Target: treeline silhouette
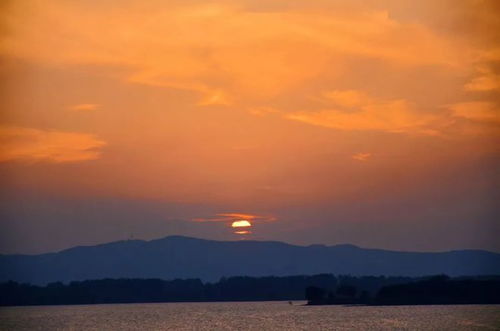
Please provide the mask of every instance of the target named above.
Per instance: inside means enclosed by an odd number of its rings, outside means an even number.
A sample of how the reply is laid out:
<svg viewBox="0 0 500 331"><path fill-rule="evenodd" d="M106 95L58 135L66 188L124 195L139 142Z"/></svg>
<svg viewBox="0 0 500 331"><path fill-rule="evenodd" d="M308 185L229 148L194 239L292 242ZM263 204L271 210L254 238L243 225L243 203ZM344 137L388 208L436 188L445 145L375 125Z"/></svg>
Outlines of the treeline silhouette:
<svg viewBox="0 0 500 331"><path fill-rule="evenodd" d="M206 301L231 301L308 300L310 304L355 304L359 303L370 304L375 303L388 304L425 303L427 299L436 294L454 299L452 292L457 291L459 298L472 297L476 292L477 298L473 303L490 303L493 294L487 297L482 294L489 291L495 293L498 302L500 277L467 279L432 279L400 277L368 276L364 277L336 276L328 274L309 276L267 277L237 277L223 278L215 283L204 283L198 279L169 280L149 279L110 279L77 281L66 284L59 282L41 286L12 282L0 283L0 306L23 305L91 304L110 303L173 302ZM406 296L411 296L419 300L407 300ZM443 293L443 282L447 284ZM427 300L431 303L436 303L437 301ZM482 302L486 297L489 302Z"/></svg>
<svg viewBox="0 0 500 331"><path fill-rule="evenodd" d="M379 291L375 303L380 304L400 305L411 304L500 304L500 280L498 277L489 279L451 279L446 276L437 276L428 279L415 282L384 287Z"/></svg>
<svg viewBox="0 0 500 331"><path fill-rule="evenodd" d="M374 297L368 291L364 290L359 291L355 286L349 285L338 286L336 290L330 290L314 286L310 286L306 288L306 298L308 301L308 305L361 304L384 305L419 305L452 304L500 304L500 277L496 276L469 278L458 278L452 279L445 275L438 275L419 279L407 283L390 285L382 287Z"/></svg>
<svg viewBox="0 0 500 331"><path fill-rule="evenodd" d="M305 300L305 289L310 286L321 288L331 291L336 289L341 284L347 284L374 293L383 286L408 282L413 278L399 277L364 277L336 276L329 274L320 274L312 276L264 277L237 277L221 278L217 283L203 283L198 279L172 280L168 281L157 279L111 279L76 281L65 284L58 282L40 286L10 282L0 284L0 305L36 305L69 304L123 303L154 302L218 301L254 301L277 300Z"/></svg>

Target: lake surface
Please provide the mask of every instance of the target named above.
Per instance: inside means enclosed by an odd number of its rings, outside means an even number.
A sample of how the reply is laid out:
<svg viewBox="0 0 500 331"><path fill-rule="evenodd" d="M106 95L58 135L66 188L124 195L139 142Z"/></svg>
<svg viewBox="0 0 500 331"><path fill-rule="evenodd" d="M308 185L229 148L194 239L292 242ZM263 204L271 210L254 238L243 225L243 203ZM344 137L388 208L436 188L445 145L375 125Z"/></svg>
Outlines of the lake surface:
<svg viewBox="0 0 500 331"><path fill-rule="evenodd" d="M179 303L94 305L27 307L0 307L0 330L261 330L442 330L500 330L500 305L428 306L394 306L390 307L344 306L300 306L305 302L294 302L293 306L285 302L226 302L222 303Z"/></svg>

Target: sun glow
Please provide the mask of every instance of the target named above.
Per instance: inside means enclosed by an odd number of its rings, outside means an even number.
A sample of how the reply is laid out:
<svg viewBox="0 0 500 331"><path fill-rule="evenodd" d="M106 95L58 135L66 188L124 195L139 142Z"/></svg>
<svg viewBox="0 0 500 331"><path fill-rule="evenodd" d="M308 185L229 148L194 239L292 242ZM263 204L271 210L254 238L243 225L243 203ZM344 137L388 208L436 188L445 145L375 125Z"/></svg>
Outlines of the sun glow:
<svg viewBox="0 0 500 331"><path fill-rule="evenodd" d="M251 231L243 230L239 231L235 231L234 233L240 235L244 235L251 234Z"/></svg>
<svg viewBox="0 0 500 331"><path fill-rule="evenodd" d="M251 227L252 225L249 221L245 220L241 220L237 221L234 221L231 225L231 227L235 228L244 227Z"/></svg>

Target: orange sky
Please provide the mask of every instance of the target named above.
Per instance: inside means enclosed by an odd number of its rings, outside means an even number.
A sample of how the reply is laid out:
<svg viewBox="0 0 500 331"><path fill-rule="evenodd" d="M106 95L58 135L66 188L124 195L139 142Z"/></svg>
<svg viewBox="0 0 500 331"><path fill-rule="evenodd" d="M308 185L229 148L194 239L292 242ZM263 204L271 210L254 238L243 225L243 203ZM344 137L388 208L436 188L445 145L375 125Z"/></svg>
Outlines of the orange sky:
<svg viewBox="0 0 500 331"><path fill-rule="evenodd" d="M428 250L460 248L500 249L491 233L500 227L495 203L498 190L500 103L500 7L495 0L384 1L330 0L137 1L76 1L4 1L1 10L0 74L1 78L0 168L5 202L1 205L3 236L0 252L41 252L75 245L122 239L130 234L145 239L170 234L186 234L221 239L236 239L229 228L232 218L219 222L196 222L217 219L222 214L244 214L256 218L251 236L255 239L273 239L299 243L350 243L373 247ZM41 230L48 239L32 243ZM138 215L127 211L133 203Z"/></svg>

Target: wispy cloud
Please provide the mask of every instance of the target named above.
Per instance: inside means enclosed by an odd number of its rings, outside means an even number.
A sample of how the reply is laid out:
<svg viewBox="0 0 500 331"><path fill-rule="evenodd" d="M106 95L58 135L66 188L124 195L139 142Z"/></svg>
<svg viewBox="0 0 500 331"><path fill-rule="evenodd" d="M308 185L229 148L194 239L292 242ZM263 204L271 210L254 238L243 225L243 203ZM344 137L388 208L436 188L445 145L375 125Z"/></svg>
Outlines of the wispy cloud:
<svg viewBox="0 0 500 331"><path fill-rule="evenodd" d="M322 93L323 98L328 101L330 101L339 106L348 108L359 107L369 104L373 104L374 100L364 92L359 90L335 90L331 91L326 91Z"/></svg>
<svg viewBox="0 0 500 331"><path fill-rule="evenodd" d="M16 127L0 127L0 139L1 143L0 152L0 162L16 161L27 162L39 162L58 163L79 162L97 159L100 157L100 150L106 143L91 134L71 132L65 132Z"/></svg>
<svg viewBox="0 0 500 331"><path fill-rule="evenodd" d="M84 104L79 104L73 105L69 107L70 110L79 111L93 111L98 109L102 106L98 104L94 104L86 103Z"/></svg>
<svg viewBox="0 0 500 331"><path fill-rule="evenodd" d="M469 91L489 91L500 90L500 74L496 73L490 68L482 66L477 69L477 75L469 83L465 84L464 88Z"/></svg>
<svg viewBox="0 0 500 331"><path fill-rule="evenodd" d="M448 107L453 111L453 116L466 119L475 121L484 122L500 123L500 107L492 102L480 101L474 101L472 102L464 102L453 104Z"/></svg>
<svg viewBox="0 0 500 331"><path fill-rule="evenodd" d="M230 99L226 93L224 91L220 90L217 90L213 91L207 91L200 101L196 105L202 106L223 105L230 105L231 103Z"/></svg>
<svg viewBox="0 0 500 331"><path fill-rule="evenodd" d="M352 159L359 161L365 162L366 161L370 158L371 158L372 154L370 153L359 153L352 155Z"/></svg>
<svg viewBox="0 0 500 331"><path fill-rule="evenodd" d="M285 115L286 118L314 125L322 126L341 130L364 131L378 131L400 133L417 133L426 134L429 125L440 118L437 116L420 112L406 100L402 99L394 99L388 100L371 97L361 91L351 90L345 91L337 91L327 92L323 94L327 100L332 102L331 107L319 110L293 112Z"/></svg>
<svg viewBox="0 0 500 331"><path fill-rule="evenodd" d="M254 222L270 222L278 220L276 217L267 215L260 215L244 213L220 213L213 216L198 218L193 219L193 221L198 222L226 222L230 223L234 221L242 220L246 220Z"/></svg>
<svg viewBox="0 0 500 331"><path fill-rule="evenodd" d="M283 112L275 108L267 106L262 106L258 107L251 107L248 109L246 110L251 114L257 116L262 117L274 114L277 115L279 115L283 113Z"/></svg>

